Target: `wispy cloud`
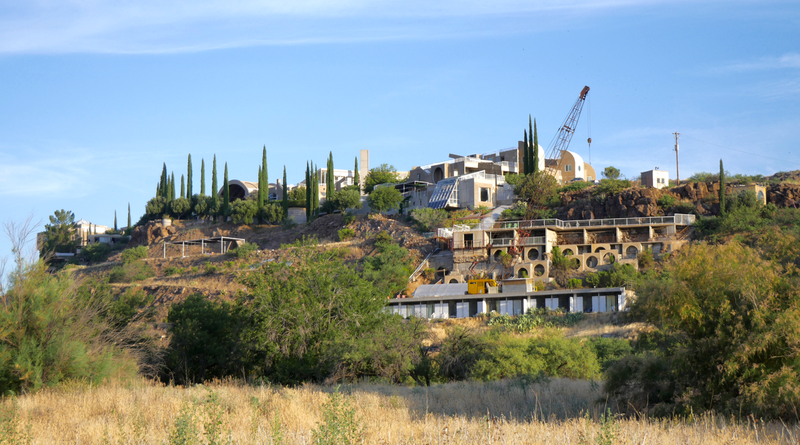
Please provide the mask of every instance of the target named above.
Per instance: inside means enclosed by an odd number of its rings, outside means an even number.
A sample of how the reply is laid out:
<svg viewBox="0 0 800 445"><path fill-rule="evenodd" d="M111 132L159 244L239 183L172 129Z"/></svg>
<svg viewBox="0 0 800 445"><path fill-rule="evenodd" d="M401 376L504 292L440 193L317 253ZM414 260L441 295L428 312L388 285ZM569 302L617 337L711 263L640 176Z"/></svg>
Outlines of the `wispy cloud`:
<svg viewBox="0 0 800 445"><path fill-rule="evenodd" d="M754 60L736 62L711 70L718 73L723 72L739 72L762 71L767 70L800 68L800 54L796 53L787 53L780 56L764 57Z"/></svg>
<svg viewBox="0 0 800 445"><path fill-rule="evenodd" d="M32 1L0 0L0 53L60 53L79 52L102 53L155 53L190 52L233 47L341 42L388 39L435 38L452 33L453 29L443 29L441 18L449 19L449 26L460 20L472 22L479 18L517 17L537 13L586 13L601 10L665 3L669 0L500 0L491 2L471 0L447 0L434 2L414 0L303 0L285 1L159 0L120 1L78 0L65 1L45 0ZM460 31L475 30L470 26L461 26Z"/></svg>

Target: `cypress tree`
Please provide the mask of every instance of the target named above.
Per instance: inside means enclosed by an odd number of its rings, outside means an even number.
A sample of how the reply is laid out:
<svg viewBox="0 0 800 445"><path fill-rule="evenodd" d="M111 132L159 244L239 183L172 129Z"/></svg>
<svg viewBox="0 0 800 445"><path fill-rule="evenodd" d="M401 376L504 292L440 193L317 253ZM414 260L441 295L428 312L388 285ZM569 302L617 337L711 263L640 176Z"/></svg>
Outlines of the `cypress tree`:
<svg viewBox="0 0 800 445"><path fill-rule="evenodd" d="M174 201L176 196L175 189L175 179L174 172L172 172L170 177L169 194L169 200L170 202Z"/></svg>
<svg viewBox="0 0 800 445"><path fill-rule="evenodd" d="M127 229L130 229L131 227L131 218L130 207L130 203L128 203L128 210L127 225Z"/></svg>
<svg viewBox="0 0 800 445"><path fill-rule="evenodd" d="M354 174L354 184L359 188L359 192L361 191L360 182L360 178L358 164L358 157L355 157Z"/></svg>
<svg viewBox="0 0 800 445"><path fill-rule="evenodd" d="M539 168L538 133L536 125L536 121L534 119L533 126L533 165L532 172L535 174L539 172Z"/></svg>
<svg viewBox="0 0 800 445"><path fill-rule="evenodd" d="M284 218L288 217L288 190L287 183L286 168L284 164L283 174L282 193L282 200L283 214Z"/></svg>
<svg viewBox="0 0 800 445"><path fill-rule="evenodd" d="M261 171L263 181L264 193L264 200L265 202L269 200L269 184L267 162L267 154L266 149L264 144L262 155L262 162Z"/></svg>
<svg viewBox="0 0 800 445"><path fill-rule="evenodd" d="M228 174L227 162L226 161L224 171L224 178L223 201L223 222L227 220L227 216L229 212L230 196Z"/></svg>
<svg viewBox="0 0 800 445"><path fill-rule="evenodd" d="M726 212L726 193L725 174L723 166L723 162L720 158L720 164L719 181L720 181L719 188L719 192L720 216L725 216Z"/></svg>
<svg viewBox="0 0 800 445"><path fill-rule="evenodd" d="M181 175L181 179L180 196L182 198L186 198L185 190L184 177L185 176Z"/></svg>
<svg viewBox="0 0 800 445"><path fill-rule="evenodd" d="M114 214L114 231L118 231L117 218L117 214L115 209Z"/></svg>
<svg viewBox="0 0 800 445"><path fill-rule="evenodd" d="M528 130L529 138L529 145L528 149L529 153L529 160L528 164L529 172L527 173L534 173L535 169L534 164L533 166L534 161L535 153L534 155L536 149L533 145L534 132L532 126L531 116L529 113L529 126Z"/></svg>
<svg viewBox="0 0 800 445"><path fill-rule="evenodd" d="M313 178L314 190L313 194L314 210L314 215L315 217L319 216L319 179L320 181L319 172L319 168L315 165L312 171L313 171Z"/></svg>
<svg viewBox="0 0 800 445"><path fill-rule="evenodd" d="M529 164L529 146L527 134L527 130L524 130L524 141L523 148L524 146L523 155L523 174L527 175L530 171Z"/></svg>
<svg viewBox="0 0 800 445"><path fill-rule="evenodd" d="M193 195L193 189L192 185L193 181L193 176L192 167L191 154L188 155L188 160L187 175L186 179L187 183L186 190L186 195L185 197L190 199Z"/></svg>
<svg viewBox="0 0 800 445"><path fill-rule="evenodd" d="M306 212L307 222L309 222L311 217L311 208L312 204L311 199L311 181L309 171L309 164L307 161L307 168L305 173L306 195Z"/></svg>
<svg viewBox="0 0 800 445"><path fill-rule="evenodd" d="M212 207L216 210L218 203L217 173L216 164L216 158L215 154L213 158L212 169L212 188L211 192L212 202Z"/></svg>
<svg viewBox="0 0 800 445"><path fill-rule="evenodd" d="M259 211L263 206L264 202L263 195L263 176L261 166L259 166L258 169L258 185L257 204Z"/></svg>
<svg viewBox="0 0 800 445"><path fill-rule="evenodd" d="M326 199L331 200L335 191L334 176L333 172L334 166L333 162L332 151L329 154L329 158L327 167L326 184Z"/></svg>
<svg viewBox="0 0 800 445"><path fill-rule="evenodd" d="M166 167L165 163L163 163L161 178L159 189L159 192L157 196L160 196L168 200L168 179Z"/></svg>
<svg viewBox="0 0 800 445"><path fill-rule="evenodd" d="M204 159L201 158L201 168L200 189L200 193L201 195L205 195L205 176Z"/></svg>

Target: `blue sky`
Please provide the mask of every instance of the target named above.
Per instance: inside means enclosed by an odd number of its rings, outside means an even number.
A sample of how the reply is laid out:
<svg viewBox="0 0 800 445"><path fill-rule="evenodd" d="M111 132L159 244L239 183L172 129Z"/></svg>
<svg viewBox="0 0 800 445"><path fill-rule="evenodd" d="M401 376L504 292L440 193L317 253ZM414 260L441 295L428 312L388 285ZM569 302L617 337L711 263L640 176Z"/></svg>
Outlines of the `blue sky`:
<svg viewBox="0 0 800 445"><path fill-rule="evenodd" d="M585 84L592 88L571 146L599 170L613 164L629 179L656 166L675 174L672 132L680 132L681 178L700 171L717 171L720 157L731 173L766 174L800 168L800 150L795 149L800 117L800 6L796 2L587 0L563 1L399 1L315 0L286 2L168 1L18 1L0 0L0 222L24 220L31 213L38 222L62 207L93 223L113 225L114 210L123 226L129 202L135 222L154 193L163 162L180 178L191 152L197 191L201 158L207 162L207 185L210 189L210 161L216 153L220 175L227 161L231 179L255 180L263 144L267 146L270 181L279 178L286 164L290 184L301 180L307 159L322 164L331 150L337 168L351 168L360 149L370 149L372 166L386 162L402 170L448 158L448 154L486 153L513 146L521 139L529 113L537 119L542 146L549 142ZM0 256L11 250L5 238L1 239ZM584 141L592 135L591 153Z"/></svg>

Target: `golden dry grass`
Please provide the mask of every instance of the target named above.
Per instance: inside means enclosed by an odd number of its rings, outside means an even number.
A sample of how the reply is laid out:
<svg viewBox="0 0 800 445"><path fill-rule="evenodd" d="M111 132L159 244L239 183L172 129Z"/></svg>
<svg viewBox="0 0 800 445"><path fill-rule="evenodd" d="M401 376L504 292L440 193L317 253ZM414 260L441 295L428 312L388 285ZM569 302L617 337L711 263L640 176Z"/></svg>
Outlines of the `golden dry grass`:
<svg viewBox="0 0 800 445"><path fill-rule="evenodd" d="M272 444L275 432L281 433L286 444L312 444L313 431L322 419L322 406L329 398L333 388L313 386L286 388L267 386L250 387L229 383L183 388L139 382L127 385L109 384L98 387L72 386L4 401L6 409L16 404L18 416L17 431L37 444L96 443L131 444L168 444L182 409L194 415L189 427L203 439L203 425L215 407L221 408L222 443L249 444ZM457 383L423 388L363 384L338 388L345 398L354 407L365 429L362 444L475 444L596 443L603 426L597 420L604 407L591 403L600 394L597 388L584 381L554 380L549 383L525 385L512 382L480 383ZM605 431L614 434L614 444L702 444L797 443L800 428L779 423L739 423L705 414L692 420L614 420ZM588 410L590 421L584 415Z"/></svg>

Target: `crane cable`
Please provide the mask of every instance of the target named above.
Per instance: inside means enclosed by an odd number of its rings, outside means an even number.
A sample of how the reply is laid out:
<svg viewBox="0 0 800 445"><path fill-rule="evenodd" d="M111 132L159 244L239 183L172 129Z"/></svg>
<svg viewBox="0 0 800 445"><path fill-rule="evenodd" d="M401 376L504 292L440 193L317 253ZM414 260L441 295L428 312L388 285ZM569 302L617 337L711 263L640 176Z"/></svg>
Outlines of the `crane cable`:
<svg viewBox="0 0 800 445"><path fill-rule="evenodd" d="M591 97L587 97L587 115L588 137L587 141L588 143L588 152L589 164L592 165L591 158L591 141L592 143L591 134Z"/></svg>

